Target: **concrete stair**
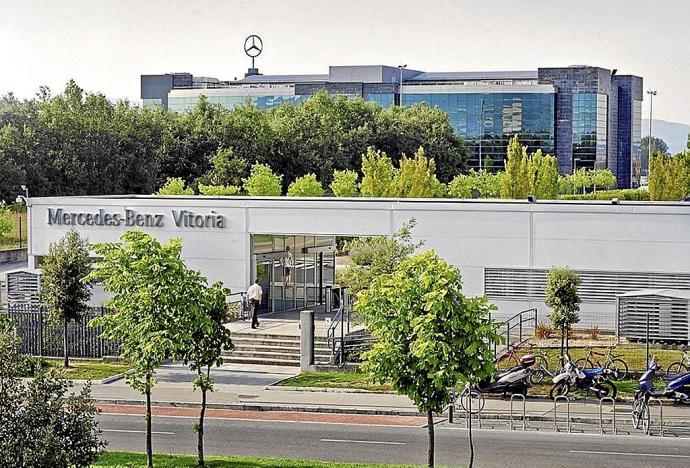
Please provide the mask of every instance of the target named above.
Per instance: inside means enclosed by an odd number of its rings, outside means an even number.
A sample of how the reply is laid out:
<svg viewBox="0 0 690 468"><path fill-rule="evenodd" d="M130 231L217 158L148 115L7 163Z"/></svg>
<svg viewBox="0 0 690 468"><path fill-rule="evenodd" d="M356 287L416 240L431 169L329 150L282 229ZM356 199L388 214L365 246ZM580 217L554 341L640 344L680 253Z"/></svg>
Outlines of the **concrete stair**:
<svg viewBox="0 0 690 468"><path fill-rule="evenodd" d="M234 363L268 365L300 366L300 336L252 333L233 333L232 338L235 347L234 351L223 353L224 363ZM326 339L322 337L316 337L315 346L315 363L320 364L330 363L331 352L327 345Z"/></svg>

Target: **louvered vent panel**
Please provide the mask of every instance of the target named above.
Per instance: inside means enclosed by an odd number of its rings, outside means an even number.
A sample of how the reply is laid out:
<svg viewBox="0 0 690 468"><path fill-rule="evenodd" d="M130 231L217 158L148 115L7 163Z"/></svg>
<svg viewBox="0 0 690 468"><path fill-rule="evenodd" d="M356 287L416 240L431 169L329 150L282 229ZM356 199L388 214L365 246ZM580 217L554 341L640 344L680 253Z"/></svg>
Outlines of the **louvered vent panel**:
<svg viewBox="0 0 690 468"><path fill-rule="evenodd" d="M40 275L24 271L15 272L7 273L6 278L6 286L8 303L11 305L21 304L30 305L39 305L39 297Z"/></svg>
<svg viewBox="0 0 690 468"><path fill-rule="evenodd" d="M649 332L650 340L655 341L678 342L688 342L690 321L687 300L670 298L658 296L645 296L641 297L621 298L619 312L619 336L634 340L645 340L647 331L647 314L649 314Z"/></svg>

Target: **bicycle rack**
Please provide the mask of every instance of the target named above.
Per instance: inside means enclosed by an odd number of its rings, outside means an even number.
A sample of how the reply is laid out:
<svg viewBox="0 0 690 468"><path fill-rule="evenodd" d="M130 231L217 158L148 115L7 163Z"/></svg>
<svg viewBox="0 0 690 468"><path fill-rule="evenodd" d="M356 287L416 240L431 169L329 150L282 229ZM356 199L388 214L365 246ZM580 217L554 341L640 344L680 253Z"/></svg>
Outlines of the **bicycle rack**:
<svg viewBox="0 0 690 468"><path fill-rule="evenodd" d="M510 410L509 429L512 431L514 427L513 406L514 401L515 397L521 398L523 404L522 413L522 430L525 431L526 429L526 400L524 395L520 394L512 394L510 398Z"/></svg>
<svg viewBox="0 0 690 468"><path fill-rule="evenodd" d="M559 395L554 400L554 432L560 432L559 429L557 415L558 417L557 406L558 400L562 400L566 402L567 414L567 419L566 421L567 425L566 425L568 433L572 432L571 431L570 418L570 398L564 395Z"/></svg>
<svg viewBox="0 0 690 468"><path fill-rule="evenodd" d="M600 399L599 406L600 430L600 435L605 433L604 427L603 416L603 402L610 402L612 405L613 422L612 420L613 428L613 434L617 436L616 413L616 404L614 399L610 397L604 397Z"/></svg>
<svg viewBox="0 0 690 468"><path fill-rule="evenodd" d="M465 416L466 428L469 428L469 425L472 423L470 414L475 415L476 413L476 419L478 423L478 428L480 429L482 428L481 423L481 418L480 413L482 411L472 412L472 394L471 390L468 394L468 405L469 411L465 411Z"/></svg>
<svg viewBox="0 0 690 468"><path fill-rule="evenodd" d="M662 438L664 436L663 421L663 403L660 399L654 398L650 398L647 404L649 408L649 425L646 432L647 435L651 435L652 422L651 407L651 403L655 402L659 405L659 434Z"/></svg>

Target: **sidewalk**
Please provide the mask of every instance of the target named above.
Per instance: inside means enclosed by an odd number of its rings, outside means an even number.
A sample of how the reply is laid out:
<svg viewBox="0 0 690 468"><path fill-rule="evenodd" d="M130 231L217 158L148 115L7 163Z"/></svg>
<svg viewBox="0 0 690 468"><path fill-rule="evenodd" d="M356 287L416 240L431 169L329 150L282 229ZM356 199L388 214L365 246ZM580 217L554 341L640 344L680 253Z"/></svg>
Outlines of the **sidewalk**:
<svg viewBox="0 0 690 468"><path fill-rule="evenodd" d="M300 388L271 386L279 381L298 374L300 369L277 366L263 366L227 364L214 370L215 391L208 395L209 408L229 410L264 411L288 411L405 416L419 416L418 411L407 397L389 393L371 393L359 390ZM153 390L152 397L154 406L169 407L197 407L200 401L200 392L193 391L191 382L196 375L181 365L164 365L158 370L157 383ZM133 390L122 379L112 383L92 386L92 397L100 404L143 405L145 400L143 395ZM570 406L571 421L598 424L600 407L598 401L572 398ZM554 404L552 400L534 398L526 400L525 409L527 420L540 421L554 421ZM510 418L510 400L487 398L480 418L506 420ZM663 415L665 423L680 426L690 426L690 406L674 406L669 402L664 402ZM631 407L630 403L616 402L617 418L626 417ZM513 404L515 417L522 417L522 401L516 398ZM558 401L558 419L565 418L567 403ZM613 405L606 403L601 407L603 415L611 415ZM659 411L654 408L654 418ZM456 417L464 417L463 413Z"/></svg>

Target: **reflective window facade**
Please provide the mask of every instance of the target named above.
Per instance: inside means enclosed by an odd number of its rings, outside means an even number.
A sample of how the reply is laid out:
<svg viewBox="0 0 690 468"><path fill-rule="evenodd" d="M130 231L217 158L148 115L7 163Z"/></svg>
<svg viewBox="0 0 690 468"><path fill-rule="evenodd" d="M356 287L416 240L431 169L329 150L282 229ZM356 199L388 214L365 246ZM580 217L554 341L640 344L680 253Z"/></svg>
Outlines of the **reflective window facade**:
<svg viewBox="0 0 690 468"><path fill-rule="evenodd" d="M607 159L607 124L608 118L607 95L592 93L580 93L572 95L572 143L573 169L586 168L590 169L599 168L605 168Z"/></svg>
<svg viewBox="0 0 690 468"><path fill-rule="evenodd" d="M145 98L141 101L143 101L143 107L146 108L151 109L162 108L163 106L163 99L161 98Z"/></svg>
<svg viewBox="0 0 690 468"><path fill-rule="evenodd" d="M457 134L466 139L469 144L472 154L470 166L476 168L488 157L492 159L492 166L497 169L502 168L509 140L513 135L518 134L523 144L527 145L530 152L540 148L545 152L554 154L554 118L555 96L551 93L404 93L402 99L403 105L411 105L419 103L426 103L432 107L438 107L448 114L450 122Z"/></svg>
<svg viewBox="0 0 690 468"><path fill-rule="evenodd" d="M262 96L235 96L229 95L227 96L207 96L207 102L214 104L218 104L229 109L245 104L250 104L261 109L267 109L275 107L285 103L298 104L310 97L306 95L284 95L274 96L270 95ZM168 100L169 109L178 113L183 113L193 110L196 106L201 96L182 97L176 96L170 96Z"/></svg>
<svg viewBox="0 0 690 468"><path fill-rule="evenodd" d="M365 93L363 96L364 99L368 101L372 101L377 103L381 106L386 108L391 106L395 104L396 98L396 93Z"/></svg>

